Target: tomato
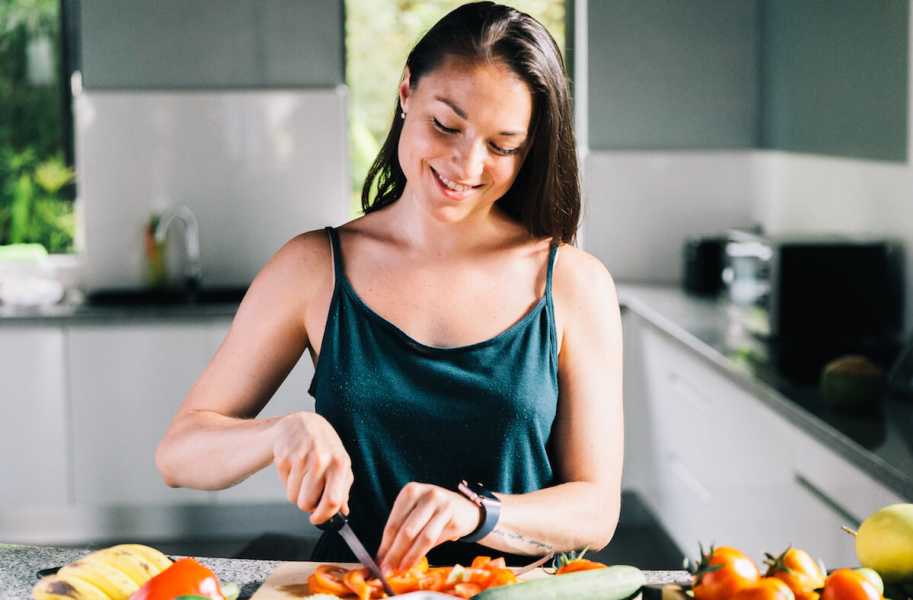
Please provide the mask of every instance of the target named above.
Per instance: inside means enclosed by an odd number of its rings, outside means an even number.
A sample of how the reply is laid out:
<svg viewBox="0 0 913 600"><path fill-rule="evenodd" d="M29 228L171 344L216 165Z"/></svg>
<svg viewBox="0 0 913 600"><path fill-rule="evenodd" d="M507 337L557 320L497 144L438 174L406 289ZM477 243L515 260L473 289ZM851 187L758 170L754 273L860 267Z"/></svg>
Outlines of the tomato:
<svg viewBox="0 0 913 600"><path fill-rule="evenodd" d="M493 569L492 576L488 583L489 588L517 583L517 576L509 569L505 568Z"/></svg>
<svg viewBox="0 0 913 600"><path fill-rule="evenodd" d="M330 565L320 565L308 579L308 589L310 594L318 594L320 593L338 596L347 595L350 591L343 582L343 577L347 571L346 569L338 566Z"/></svg>
<svg viewBox="0 0 913 600"><path fill-rule="evenodd" d="M695 582L693 588L694 597L698 600L728 600L741 589L757 582L760 578L760 574L756 565L750 558L740 551L731 547L723 547L715 548L711 546L709 553L705 553L701 546L701 561L694 568Z"/></svg>
<svg viewBox="0 0 913 600"><path fill-rule="evenodd" d="M605 564L582 558L578 558L567 562L556 571L556 575L581 571L606 568Z"/></svg>
<svg viewBox="0 0 913 600"><path fill-rule="evenodd" d="M827 577L820 600L881 600L881 594L872 582L863 575L851 569L843 568L834 571Z"/></svg>
<svg viewBox="0 0 913 600"><path fill-rule="evenodd" d="M783 581L777 578L769 577L765 577L748 586L742 588L733 596L731 600L795 600L795 595L787 584Z"/></svg>
<svg viewBox="0 0 913 600"><path fill-rule="evenodd" d="M368 584L365 578L368 573L367 568L357 568L349 571L343 576L343 582L347 588L357 595L360 600L370 600L374 589Z"/></svg>
<svg viewBox="0 0 913 600"><path fill-rule="evenodd" d="M213 600L224 600L220 587L218 579L211 570L191 558L185 558L177 561L145 583L142 587L131 595L131 600L173 600L176 596L187 595L196 595Z"/></svg>
<svg viewBox="0 0 913 600"><path fill-rule="evenodd" d="M780 579L789 586L793 593L797 596L806 592L811 592L824 586L825 575L817 562L806 552L800 549L789 547L777 557L767 554L765 563L769 566L765 576Z"/></svg>

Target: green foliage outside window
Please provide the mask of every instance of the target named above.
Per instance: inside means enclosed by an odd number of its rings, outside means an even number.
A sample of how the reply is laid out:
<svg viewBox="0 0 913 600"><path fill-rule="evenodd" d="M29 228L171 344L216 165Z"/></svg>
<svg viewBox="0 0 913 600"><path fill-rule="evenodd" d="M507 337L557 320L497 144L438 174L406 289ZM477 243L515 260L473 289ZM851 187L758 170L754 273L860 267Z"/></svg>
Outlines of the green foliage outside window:
<svg viewBox="0 0 913 600"><path fill-rule="evenodd" d="M0 0L0 245L28 243L40 243L51 253L72 252L75 227L72 202L67 198L67 186L73 183L74 173L62 159L63 131L59 66L60 55L59 8L57 0Z"/></svg>
<svg viewBox="0 0 913 600"><path fill-rule="evenodd" d="M346 0L346 35L347 75L350 98L349 113L350 163L352 193L351 208L353 215L361 212L360 200L361 188L368 169L379 151L393 116L398 85L408 53L424 32L445 14L466 1L462 0ZM545 25L560 47L565 48L565 0L507 0L507 4L531 15Z"/></svg>

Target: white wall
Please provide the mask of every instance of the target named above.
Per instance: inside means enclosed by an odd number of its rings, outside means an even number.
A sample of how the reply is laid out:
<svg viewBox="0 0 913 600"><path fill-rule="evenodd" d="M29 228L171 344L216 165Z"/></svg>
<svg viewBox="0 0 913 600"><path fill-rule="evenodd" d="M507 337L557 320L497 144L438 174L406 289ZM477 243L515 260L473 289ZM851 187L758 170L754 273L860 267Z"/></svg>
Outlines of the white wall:
<svg viewBox="0 0 913 600"><path fill-rule="evenodd" d="M133 287L145 284L143 229L151 213L176 204L188 204L199 220L204 285L245 285L284 241L304 230L342 223L348 215L348 161L346 151L346 100L345 87L317 89L228 91L83 91L76 99L76 167L79 178L77 213L83 284L85 288ZM178 274L182 252L179 223L169 238L170 272Z"/></svg>
<svg viewBox="0 0 913 600"><path fill-rule="evenodd" d="M662 152L645 151L627 152L600 151L589 154L585 160L584 192L585 196L583 238L586 250L599 257L616 279L630 281L673 282L680 280L682 246L688 235L719 232L730 227L749 225L752 221L752 211L760 185L753 151L699 152L676 151Z"/></svg>

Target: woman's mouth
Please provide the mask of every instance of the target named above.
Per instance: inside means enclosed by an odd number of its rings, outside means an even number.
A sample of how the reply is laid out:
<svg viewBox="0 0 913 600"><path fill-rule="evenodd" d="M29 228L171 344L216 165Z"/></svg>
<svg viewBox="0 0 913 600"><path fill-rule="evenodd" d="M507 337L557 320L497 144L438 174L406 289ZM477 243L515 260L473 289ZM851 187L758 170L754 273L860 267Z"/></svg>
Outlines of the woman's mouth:
<svg viewBox="0 0 913 600"><path fill-rule="evenodd" d="M478 186L469 186L458 183L438 173L433 167L429 167L438 186L442 193L446 196L453 199L460 200L464 199L475 190Z"/></svg>

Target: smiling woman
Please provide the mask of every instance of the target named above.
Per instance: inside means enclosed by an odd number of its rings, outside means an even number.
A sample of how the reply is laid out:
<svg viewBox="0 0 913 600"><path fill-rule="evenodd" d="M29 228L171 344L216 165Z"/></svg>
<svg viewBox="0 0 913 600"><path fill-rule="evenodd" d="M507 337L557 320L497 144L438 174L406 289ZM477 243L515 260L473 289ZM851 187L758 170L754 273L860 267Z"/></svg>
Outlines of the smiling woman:
<svg viewBox="0 0 913 600"><path fill-rule="evenodd" d="M579 183L567 77L559 47L538 20L512 8L488 1L462 5L441 18L419 41L406 60L391 128L363 186L364 215L336 228L306 232L286 243L255 278L218 353L190 392L159 447L156 463L169 485L221 490L272 464L290 500L320 525L340 511L385 572L410 566L426 555L433 564L467 563L476 555L504 554L512 564L530 563L529 556L607 545L618 523L623 448L621 322L613 281L600 261L572 246L580 215ZM316 365L311 387L317 412L297 412L274 419L252 419L306 349ZM338 534L325 531L310 558L320 561L352 561L353 555Z"/></svg>
<svg viewBox="0 0 913 600"><path fill-rule="evenodd" d="M361 212L361 191L368 170L375 158L388 131L392 112L390 93L401 79L405 59L418 38L425 32L444 14L463 4L463 0L400 0L384 4L384 9L379 11L376 0L345 0L345 67L349 101L349 147L352 196L351 209L353 215ZM542 23L561 48L565 48L565 31L569 8L569 0L518 0L511 3L513 7L530 15ZM378 51L378 40L382 40L383 51Z"/></svg>

